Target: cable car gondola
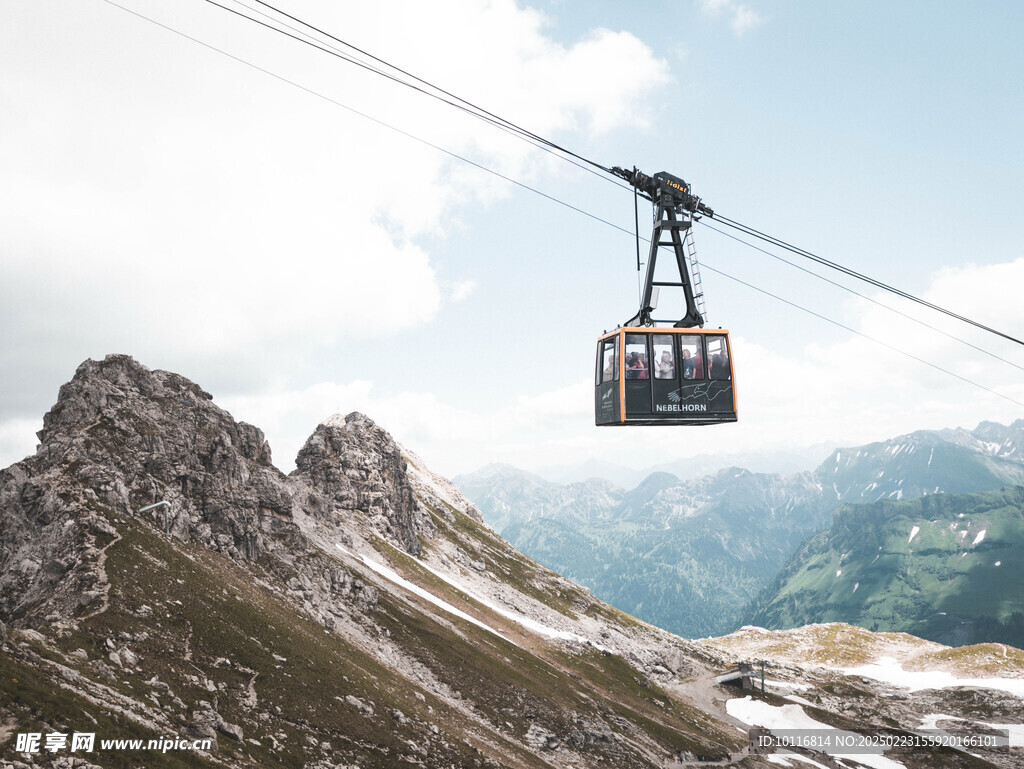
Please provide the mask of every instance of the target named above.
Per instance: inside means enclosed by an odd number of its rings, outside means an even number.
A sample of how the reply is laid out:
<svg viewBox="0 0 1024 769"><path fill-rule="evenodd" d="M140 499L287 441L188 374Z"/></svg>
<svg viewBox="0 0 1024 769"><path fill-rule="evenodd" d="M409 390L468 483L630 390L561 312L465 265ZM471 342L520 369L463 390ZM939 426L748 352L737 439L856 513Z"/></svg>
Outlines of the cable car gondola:
<svg viewBox="0 0 1024 769"><path fill-rule="evenodd" d="M663 172L650 177L634 169L631 173L615 167L614 172L631 183L638 193L654 203L654 224L640 309L634 317L613 331L605 333L598 339L595 384L595 421L597 425L704 425L737 421L735 381L728 330L704 328L703 303L691 229L695 217L714 212L694 196L682 179ZM652 318L661 287L681 288L685 301L685 315L677 321ZM656 281L654 272L660 248L672 248L679 274L679 282ZM688 259L695 270L693 282L687 264Z"/></svg>

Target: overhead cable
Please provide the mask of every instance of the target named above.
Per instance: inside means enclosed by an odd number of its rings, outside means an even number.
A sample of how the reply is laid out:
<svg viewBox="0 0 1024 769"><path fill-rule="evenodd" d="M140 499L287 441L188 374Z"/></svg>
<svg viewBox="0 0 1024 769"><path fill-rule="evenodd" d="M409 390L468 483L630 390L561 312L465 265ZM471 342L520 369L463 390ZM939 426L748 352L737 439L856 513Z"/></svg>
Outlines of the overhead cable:
<svg viewBox="0 0 1024 769"><path fill-rule="evenodd" d="M267 29L278 33L420 93L481 120L600 178L624 189L629 188L612 175L609 169L460 97L327 32L265 2L254 1L299 24L385 66L404 76L412 79L426 87L422 87L349 55L332 45L238 0L234 0L235 4L274 22L273 24L262 21L214 0L203 0L207 3ZM290 33L274 24L279 24L302 37Z"/></svg>
<svg viewBox="0 0 1024 769"><path fill-rule="evenodd" d="M719 229L711 225L705 220L699 220L701 225L721 235L760 252L774 259L878 306L922 326L1019 370L1024 371L1024 367L979 346L967 340L949 333L933 325L849 287L806 268L734 235Z"/></svg>
<svg viewBox="0 0 1024 769"><path fill-rule="evenodd" d="M423 84L446 96L450 97L493 120L499 121L521 135L529 137L592 166L611 175L611 169L574 152L522 127L444 89L331 34L262 0L255 0L258 4L271 10L333 40L338 43Z"/></svg>
<svg viewBox="0 0 1024 769"><path fill-rule="evenodd" d="M260 5L302 26L425 86L431 91L383 71L333 49L308 39L297 37L279 28L253 18L213 0L204 0L210 4L317 49L438 100L513 134L546 151L563 154L558 156L582 168L572 157L609 175L600 178L610 179L621 187L611 169L570 150L489 111L461 97L328 32L263 0L252 0ZM1024 341L871 277L805 250L716 213L713 219L741 231L891 293L1023 346ZM258 13L240 0L234 0L238 4Z"/></svg>
<svg viewBox="0 0 1024 769"><path fill-rule="evenodd" d="M1024 403L1006 395L915 355L855 329L840 322L781 297L771 292L715 268L703 262L702 267L737 283L818 318L854 334L930 367L1024 408Z"/></svg>
<svg viewBox="0 0 1024 769"><path fill-rule="evenodd" d="M345 110L460 161L464 162L492 175L633 237L633 232L605 219L445 148L349 106L339 101L208 43L111 0L102 0L108 4L208 49ZM703 266L715 273L864 338L1013 403L1024 406L1021 402L901 349L859 331L711 266L703 261ZM648 242L649 238L641 238Z"/></svg>
<svg viewBox="0 0 1024 769"><path fill-rule="evenodd" d="M179 30L111 0L101 0L105 3L208 49L329 103L430 148L475 167L487 173L540 196L594 220L632 236L631 231L605 219L473 160L354 108L325 94L303 85Z"/></svg>
<svg viewBox="0 0 1024 769"><path fill-rule="evenodd" d="M908 300L912 301L953 318L1023 346L1024 341L979 322L971 319L885 283L810 252L723 216L716 211L715 220L740 231L815 262L865 282Z"/></svg>

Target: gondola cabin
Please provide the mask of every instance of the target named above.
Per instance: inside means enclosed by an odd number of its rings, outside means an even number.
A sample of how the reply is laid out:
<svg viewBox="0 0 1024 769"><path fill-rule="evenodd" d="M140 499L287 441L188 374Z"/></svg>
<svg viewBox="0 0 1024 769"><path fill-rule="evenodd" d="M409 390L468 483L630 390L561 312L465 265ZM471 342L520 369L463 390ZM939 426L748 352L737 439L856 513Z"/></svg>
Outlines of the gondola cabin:
<svg viewBox="0 0 1024 769"><path fill-rule="evenodd" d="M737 421L736 393L728 331L722 329L623 327L599 337L597 349L595 418L597 425L703 425Z"/></svg>

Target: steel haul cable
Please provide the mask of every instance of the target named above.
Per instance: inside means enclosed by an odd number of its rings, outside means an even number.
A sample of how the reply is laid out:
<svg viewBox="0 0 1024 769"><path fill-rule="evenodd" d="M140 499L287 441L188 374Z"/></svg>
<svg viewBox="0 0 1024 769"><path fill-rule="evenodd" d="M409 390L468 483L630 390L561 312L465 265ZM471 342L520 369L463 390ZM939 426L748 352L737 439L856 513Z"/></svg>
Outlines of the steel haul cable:
<svg viewBox="0 0 1024 769"><path fill-rule="evenodd" d="M764 254L840 289L874 304L884 309L907 319L914 323L927 328L1019 370L1024 371L1024 367L985 349L969 341L949 333L933 325L877 300L869 296L799 265L780 256L717 228L702 220L699 223L706 228Z"/></svg>
<svg viewBox="0 0 1024 769"><path fill-rule="evenodd" d="M1024 341L911 294L907 292L805 250L716 213L713 218L728 226L822 265L838 271L903 298L917 303L936 311L1023 346Z"/></svg>
<svg viewBox="0 0 1024 769"><path fill-rule="evenodd" d="M563 159L575 158L604 172L620 187L610 168L598 163L526 129L393 64L263 0L253 0L260 5L385 66L437 92L429 93L420 87L344 55L339 58L418 91L506 130L536 146L538 142L551 150L564 153ZM713 219L740 231L881 289L1023 346L1024 342L1013 336L928 301L881 281L800 248L717 213ZM204 0L206 2L328 53L334 52L222 5L214 0Z"/></svg>
<svg viewBox="0 0 1024 769"><path fill-rule="evenodd" d="M214 0L203 0L209 4L267 29L278 33L418 92L481 120L606 181L624 189L629 189L612 175L610 170L569 150L519 126L375 56L265 2L255 1L283 16L382 64L426 86L433 92L353 57L328 43L281 21L238 0L234 0L235 4L282 25L296 34L292 34L274 25L254 18ZM589 169L575 158L594 167Z"/></svg>
<svg viewBox="0 0 1024 769"><path fill-rule="evenodd" d="M117 8L251 68L335 105L442 153L471 165L487 173L497 177L631 236L635 236L633 232L580 208L454 152L353 108L341 102L210 44L136 11L109 0L102 0L107 4ZM705 264L709 270L752 289L874 342L914 360L1018 405L1024 406L1023 403L989 388L979 383L961 376L917 356L876 339L825 316L715 268ZM898 293L906 298L921 302L933 308L1013 341L1024 344L1012 337L927 303L912 296L829 261L786 244L785 248L841 271L851 276ZM750 234L777 245L783 242L751 229ZM745 226L722 217L720 221L731 226L748 230ZM225 9L264 26L269 26L230 9ZM377 74L377 70L359 62L358 64ZM282 33L300 42L307 42L293 35ZM758 250L763 250L741 240L740 242ZM224 7L210 0L204 0L223 9ZM313 46L321 50L326 50L318 46ZM342 56L345 61L353 61Z"/></svg>

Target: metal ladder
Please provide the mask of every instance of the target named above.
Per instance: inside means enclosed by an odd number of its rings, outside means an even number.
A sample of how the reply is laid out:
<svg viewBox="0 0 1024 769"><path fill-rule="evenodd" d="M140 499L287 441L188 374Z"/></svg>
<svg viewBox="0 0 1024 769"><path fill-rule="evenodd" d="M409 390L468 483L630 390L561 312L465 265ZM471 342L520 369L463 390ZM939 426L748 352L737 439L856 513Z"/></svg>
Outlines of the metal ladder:
<svg viewBox="0 0 1024 769"><path fill-rule="evenodd" d="M691 227L686 231L685 240L688 260L690 265L690 269L695 303L699 312L704 319L706 324L707 320L702 282L696 250Z"/></svg>

